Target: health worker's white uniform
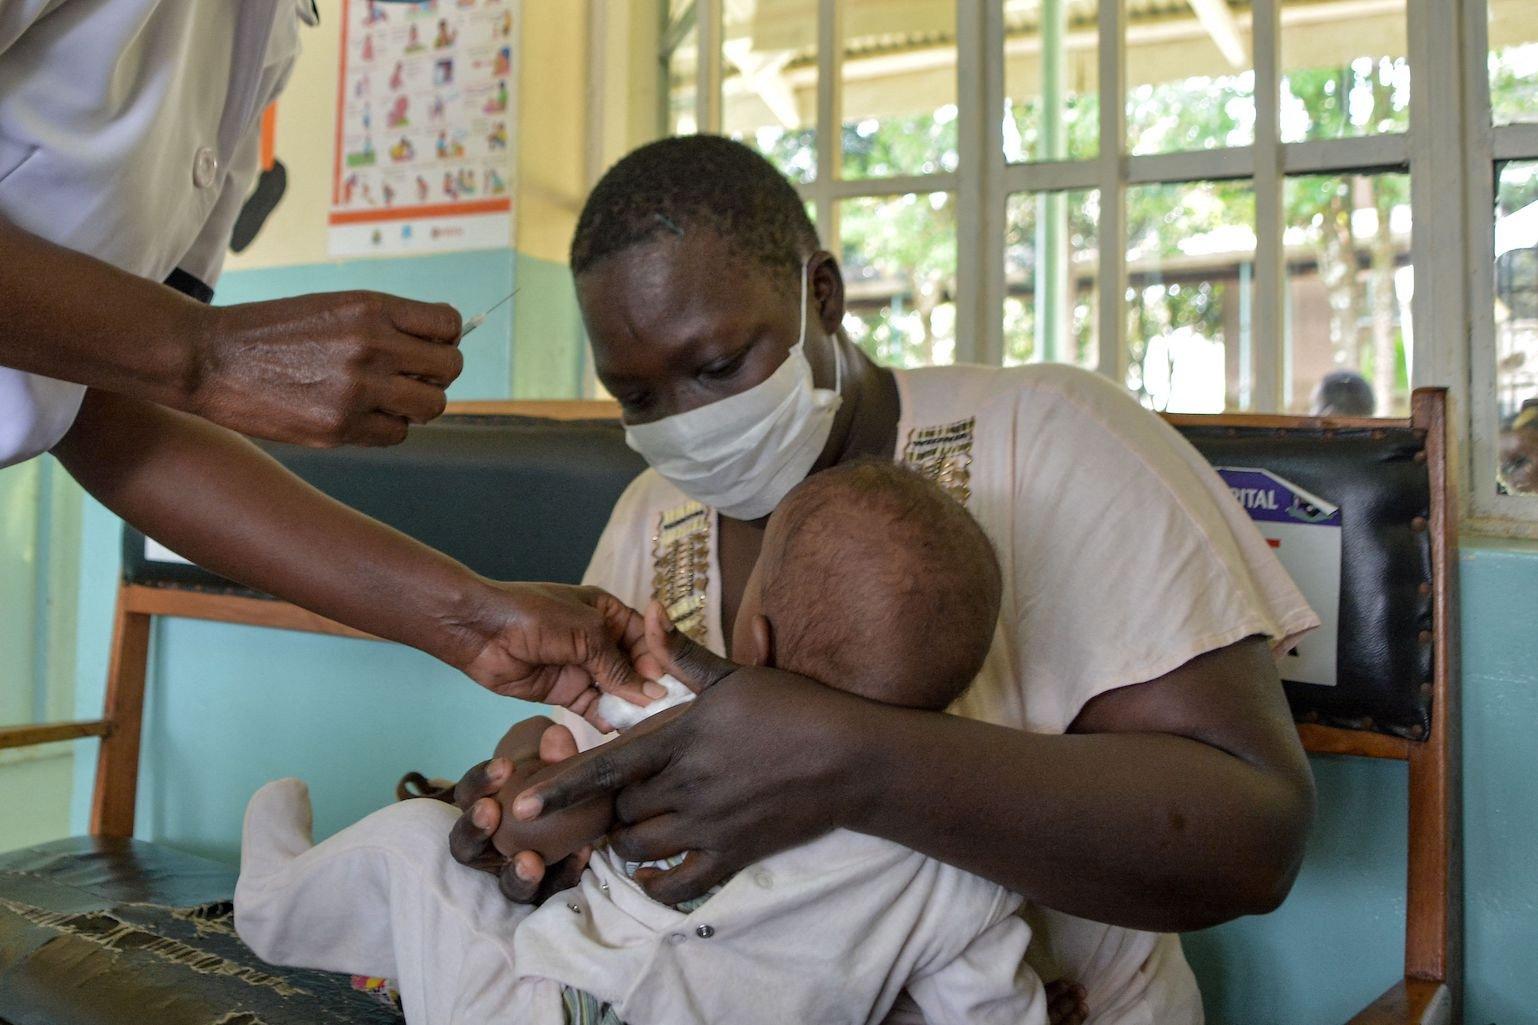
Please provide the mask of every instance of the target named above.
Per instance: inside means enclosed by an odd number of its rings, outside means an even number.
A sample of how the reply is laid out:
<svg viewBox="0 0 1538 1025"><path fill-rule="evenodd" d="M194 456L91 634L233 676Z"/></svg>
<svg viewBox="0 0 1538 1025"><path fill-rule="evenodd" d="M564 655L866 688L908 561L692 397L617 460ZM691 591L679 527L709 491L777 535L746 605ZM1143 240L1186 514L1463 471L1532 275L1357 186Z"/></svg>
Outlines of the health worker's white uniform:
<svg viewBox="0 0 1538 1025"><path fill-rule="evenodd" d="M0 0L0 214L27 231L150 280L163 281L178 270L210 287L219 273L233 224L258 171L260 118L265 107L281 90L299 50L299 23L317 20L311 0L217 0ZM27 459L51 448L71 426L83 398L84 387L0 367L0 467Z"/></svg>

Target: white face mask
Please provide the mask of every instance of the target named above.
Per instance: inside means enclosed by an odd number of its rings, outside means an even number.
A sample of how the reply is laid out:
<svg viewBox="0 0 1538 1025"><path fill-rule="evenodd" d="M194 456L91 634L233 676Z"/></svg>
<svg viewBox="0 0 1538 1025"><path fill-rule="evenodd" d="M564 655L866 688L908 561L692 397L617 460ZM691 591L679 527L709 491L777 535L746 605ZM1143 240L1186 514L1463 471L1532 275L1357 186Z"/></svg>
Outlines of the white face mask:
<svg viewBox="0 0 1538 1025"><path fill-rule="evenodd" d="M807 326L807 264L802 264L800 337L780 367L764 381L745 391L692 410L649 423L626 427L626 444L644 457L649 465L693 499L733 519L752 520L769 514L795 485L805 478L825 445L841 402L842 358L835 343L836 375L834 390L813 388L812 370L804 351Z"/></svg>

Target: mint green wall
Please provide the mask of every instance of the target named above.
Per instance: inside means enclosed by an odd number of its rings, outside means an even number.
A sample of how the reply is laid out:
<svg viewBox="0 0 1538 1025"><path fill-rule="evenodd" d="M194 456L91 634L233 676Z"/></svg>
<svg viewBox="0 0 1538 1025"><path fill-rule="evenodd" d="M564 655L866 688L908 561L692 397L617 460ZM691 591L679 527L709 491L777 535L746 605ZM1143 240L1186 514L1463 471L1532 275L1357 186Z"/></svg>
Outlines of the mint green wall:
<svg viewBox="0 0 1538 1025"><path fill-rule="evenodd" d="M1538 1019L1538 708L1538 545L1465 539L1461 550L1467 978L1465 1020L1471 1025L1517 1025ZM1188 953L1201 978L1210 1021L1232 1025L1342 1022L1383 991L1402 971L1407 781L1403 765L1356 760L1314 759L1321 808L1310 852L1297 886L1281 910L1264 918L1244 920L1186 938Z"/></svg>
<svg viewBox="0 0 1538 1025"><path fill-rule="evenodd" d="M0 611L0 725L67 719L73 706L76 590L72 546L55 544L55 537L78 537L79 490L50 457L0 469ZM0 851L68 835L68 807L72 780L73 744L55 744L0 752Z"/></svg>
<svg viewBox="0 0 1538 1025"><path fill-rule="evenodd" d="M298 775L312 783L318 832L326 835L389 800L394 780L408 768L452 775L485 755L508 723L534 712L533 706L495 698L423 655L384 644L175 620L156 626L145 737L140 835L222 858L235 857L243 803L258 784L281 775ZM1538 717L1538 546L1469 541L1462 554L1466 769L1468 1022L1513 1025L1533 1019L1538 996ZM1393 982L1402 965L1405 777L1402 765L1319 758L1320 818L1308 860L1293 896L1278 913L1189 936L1188 951L1202 979L1211 1021L1231 1025L1342 1021ZM458 397L573 396L582 373L581 331L564 268L519 255L486 253L230 274L221 287L221 302L363 285L452 302L469 314L496 300L516 278L522 310L467 340L467 371L453 392ZM117 520L87 499L80 547L77 711L85 717L99 712L117 564ZM95 745L78 745L72 826L84 830Z"/></svg>

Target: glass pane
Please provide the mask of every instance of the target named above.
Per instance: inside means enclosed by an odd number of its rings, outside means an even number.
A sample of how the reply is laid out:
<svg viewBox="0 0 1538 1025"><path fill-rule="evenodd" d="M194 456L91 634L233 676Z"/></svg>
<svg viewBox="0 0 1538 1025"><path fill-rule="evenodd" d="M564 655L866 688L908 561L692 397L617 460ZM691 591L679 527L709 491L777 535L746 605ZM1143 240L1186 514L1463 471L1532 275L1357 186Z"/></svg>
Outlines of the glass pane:
<svg viewBox="0 0 1538 1025"><path fill-rule="evenodd" d="M844 0L842 147L842 174L850 179L927 174L955 170L958 165L956 38L956 0L910 0L901 4L885 0Z"/></svg>
<svg viewBox="0 0 1538 1025"><path fill-rule="evenodd" d="M954 194L944 192L848 200L839 205L846 298L845 331L881 364L904 367L955 362L956 203Z"/></svg>
<svg viewBox="0 0 1538 1025"><path fill-rule="evenodd" d="M1188 0L1180 3L1129 4L1127 14L1127 143L1130 153L1146 154L1252 145L1254 138L1254 79L1247 11L1231 0Z"/></svg>
<svg viewBox="0 0 1538 1025"><path fill-rule="evenodd" d="M667 92L665 119L666 133L670 135L690 135L698 130L696 116L696 94L699 65L698 36L692 0L670 0L667 6L667 19L663 27L665 48L670 37L676 35L678 43L670 52L664 51L661 56Z"/></svg>
<svg viewBox="0 0 1538 1025"><path fill-rule="evenodd" d="M1407 32L1404 0L1382 0L1370 5L1321 4L1314 0L1284 0L1282 7L1280 132L1283 142L1363 136L1406 131L1409 123L1410 71L1407 59Z"/></svg>
<svg viewBox="0 0 1538 1025"><path fill-rule="evenodd" d="M1495 124L1538 122L1538 5L1531 0L1490 0L1489 44L1490 48L1489 70L1493 120Z"/></svg>
<svg viewBox="0 0 1538 1025"><path fill-rule="evenodd" d="M1495 317L1497 388L1497 409L1501 429L1497 464L1499 487L1507 493L1538 494L1538 161L1509 162L1499 169L1495 229Z"/></svg>
<svg viewBox="0 0 1538 1025"><path fill-rule="evenodd" d="M1003 126L1006 159L1015 162L1094 158L1098 154L1099 112L1098 75L1098 0L1003 0L1005 24L1005 84L1007 115Z"/></svg>
<svg viewBox="0 0 1538 1025"><path fill-rule="evenodd" d="M817 47L817 8L815 0L727 0L723 8L722 87L724 134L757 148L793 181L803 183L816 179Z"/></svg>
<svg viewBox="0 0 1538 1025"><path fill-rule="evenodd" d="M1289 177L1284 190L1288 290L1285 411L1300 414L1354 416L1408 416L1411 307L1414 282L1411 254L1410 177L1402 174Z"/></svg>
<svg viewBox="0 0 1538 1025"><path fill-rule="evenodd" d="M1015 195L1008 199L1005 256L1006 297L1004 307L1004 362L1009 365L1038 361L1072 363L1089 369L1098 366L1097 301L1099 190Z"/></svg>
<svg viewBox="0 0 1538 1025"><path fill-rule="evenodd" d="M1215 412L1242 406L1249 379L1253 263L1256 244L1254 192L1250 182L1192 182L1133 187L1127 190L1128 242L1128 387L1151 409L1179 412Z"/></svg>

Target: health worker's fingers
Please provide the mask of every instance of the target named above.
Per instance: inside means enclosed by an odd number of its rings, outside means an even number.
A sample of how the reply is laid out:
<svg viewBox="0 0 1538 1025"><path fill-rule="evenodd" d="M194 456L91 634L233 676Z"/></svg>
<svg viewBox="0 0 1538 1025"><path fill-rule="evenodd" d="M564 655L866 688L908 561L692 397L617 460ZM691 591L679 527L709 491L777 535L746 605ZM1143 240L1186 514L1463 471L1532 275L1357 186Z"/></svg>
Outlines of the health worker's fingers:
<svg viewBox="0 0 1538 1025"><path fill-rule="evenodd" d="M571 807L597 797L615 793L624 787L652 777L667 765L673 754L670 723L660 728L634 732L586 753L585 757L567 762L568 767L519 794L513 805L513 815L521 821L530 821L545 812Z"/></svg>
<svg viewBox="0 0 1538 1025"><path fill-rule="evenodd" d="M506 758L495 757L476 764L469 769L454 786L453 803L463 811L468 811L478 800L495 795L511 773L511 765Z"/></svg>
<svg viewBox="0 0 1538 1025"><path fill-rule="evenodd" d="M638 870L635 877L653 900L671 907L703 896L731 874L731 869L707 852L690 851L679 865L664 871L643 868Z"/></svg>
<svg viewBox="0 0 1538 1025"><path fill-rule="evenodd" d="M384 296L385 312L392 324L400 331L421 338L444 343L454 343L460 338L462 325L460 314L452 306L442 303L426 303L393 296Z"/></svg>
<svg viewBox="0 0 1538 1025"><path fill-rule="evenodd" d="M447 399L443 388L425 381L401 375L395 375L379 383L378 408L380 412L403 418L414 424L426 423L440 416L446 407Z"/></svg>
<svg viewBox="0 0 1538 1025"><path fill-rule="evenodd" d="M662 661L665 670L698 693L715 684L738 669L737 665L716 655L689 637L675 626L660 602L655 600L648 606L645 616L645 625L647 645L651 653Z"/></svg>

